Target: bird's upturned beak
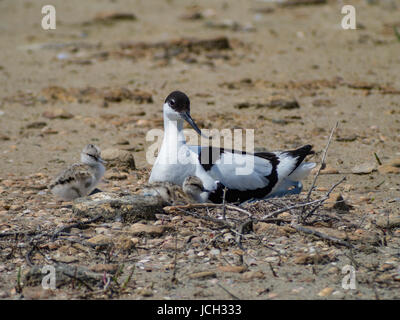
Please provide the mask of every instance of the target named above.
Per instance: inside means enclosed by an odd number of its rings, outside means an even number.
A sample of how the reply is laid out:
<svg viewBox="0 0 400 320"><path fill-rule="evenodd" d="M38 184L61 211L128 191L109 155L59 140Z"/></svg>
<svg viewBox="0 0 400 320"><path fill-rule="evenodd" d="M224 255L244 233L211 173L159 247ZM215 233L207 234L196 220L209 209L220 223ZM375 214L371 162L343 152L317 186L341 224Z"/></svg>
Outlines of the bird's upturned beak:
<svg viewBox="0 0 400 320"><path fill-rule="evenodd" d="M211 138L203 134L194 121L191 117L189 113L187 112L183 112L182 114L181 112L181 117L191 125L191 126L198 134L207 139L209 139Z"/></svg>

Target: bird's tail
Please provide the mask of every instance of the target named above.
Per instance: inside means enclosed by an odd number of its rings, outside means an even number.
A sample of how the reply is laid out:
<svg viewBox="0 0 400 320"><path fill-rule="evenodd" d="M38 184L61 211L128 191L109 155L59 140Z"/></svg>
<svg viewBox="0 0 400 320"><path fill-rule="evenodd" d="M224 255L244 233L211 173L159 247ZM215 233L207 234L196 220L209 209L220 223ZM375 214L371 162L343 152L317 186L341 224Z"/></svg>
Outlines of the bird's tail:
<svg viewBox="0 0 400 320"><path fill-rule="evenodd" d="M316 163L312 162L307 162L305 163L301 163L288 177L293 181L300 181L304 179L309 175L311 171L316 165Z"/></svg>
<svg viewBox="0 0 400 320"><path fill-rule="evenodd" d="M311 171L316 165L316 163L312 162L307 162L303 163L304 158L309 155L314 154L314 152L311 145L306 145L304 146L294 150L288 151L287 152L290 156L296 159L296 163L292 171L288 176L292 181L300 181L307 177Z"/></svg>

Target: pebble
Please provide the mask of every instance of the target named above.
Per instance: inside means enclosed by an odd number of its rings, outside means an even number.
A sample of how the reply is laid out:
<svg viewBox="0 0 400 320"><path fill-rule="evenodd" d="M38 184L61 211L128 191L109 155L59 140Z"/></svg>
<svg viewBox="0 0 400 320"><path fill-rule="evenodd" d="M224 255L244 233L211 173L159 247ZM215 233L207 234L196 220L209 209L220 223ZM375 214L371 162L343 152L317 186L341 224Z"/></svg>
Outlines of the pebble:
<svg viewBox="0 0 400 320"><path fill-rule="evenodd" d="M90 267L89 268L91 271L100 273L105 272L114 273L118 270L119 266L116 264L97 264Z"/></svg>
<svg viewBox="0 0 400 320"><path fill-rule="evenodd" d="M213 256L216 256L220 254L222 252L218 249L214 249L210 250L209 254Z"/></svg>
<svg viewBox="0 0 400 320"><path fill-rule="evenodd" d="M89 242L95 244L108 244L112 243L112 239L111 237L100 234L99 234L87 240Z"/></svg>
<svg viewBox="0 0 400 320"><path fill-rule="evenodd" d="M263 260L267 262L270 263L279 261L279 257L275 257L271 256L272 257L268 257Z"/></svg>
<svg viewBox="0 0 400 320"><path fill-rule="evenodd" d="M47 126L47 123L42 121L36 121L31 123L26 126L27 129L40 129Z"/></svg>
<svg viewBox="0 0 400 320"><path fill-rule="evenodd" d="M6 141L10 140L10 137L6 135L0 133L0 141Z"/></svg>
<svg viewBox="0 0 400 320"><path fill-rule="evenodd" d="M400 173L400 168L398 167L393 166L389 164L384 164L378 167L378 172L382 174L396 174Z"/></svg>
<svg viewBox="0 0 400 320"><path fill-rule="evenodd" d="M262 279L266 278L265 277L264 273L261 271L248 271L242 274L242 279L245 280Z"/></svg>
<svg viewBox="0 0 400 320"><path fill-rule="evenodd" d="M350 211L350 207L346 202L343 197L340 193L331 193L328 199L325 201L324 206L325 208L330 209L335 209L339 211L343 211L347 212Z"/></svg>
<svg viewBox="0 0 400 320"><path fill-rule="evenodd" d="M281 227L275 224L269 223L260 222L253 225L256 234L260 235L260 234L264 235L265 234L273 236L286 236L287 234L285 230Z"/></svg>
<svg viewBox="0 0 400 320"><path fill-rule="evenodd" d="M237 273L242 273L247 270L247 267L243 265L241 266L220 266L218 267L218 271L226 272Z"/></svg>
<svg viewBox="0 0 400 320"><path fill-rule="evenodd" d="M153 296L153 294L152 290L148 289L140 289L136 292L140 295L144 297L149 297Z"/></svg>
<svg viewBox="0 0 400 320"><path fill-rule="evenodd" d="M109 233L109 232L108 228L105 228L101 227L99 228L95 228L96 235L97 234L104 234Z"/></svg>
<svg viewBox="0 0 400 320"><path fill-rule="evenodd" d="M135 236L138 235L147 235L159 237L160 236L166 231L166 227L164 226L159 226L149 225L140 223L136 223L132 225L131 225L129 229L128 229L131 234Z"/></svg>
<svg viewBox="0 0 400 320"><path fill-rule="evenodd" d="M334 298L338 299L342 299L346 296L345 295L343 292L339 291L334 291L332 294L333 297L334 295Z"/></svg>
<svg viewBox="0 0 400 320"><path fill-rule="evenodd" d="M74 117L75 116L71 113L61 108L56 108L54 109L48 110L43 112L42 115L44 117L50 119L70 119Z"/></svg>
<svg viewBox="0 0 400 320"><path fill-rule="evenodd" d="M339 170L329 165L326 165L324 169L321 170L320 174L338 174L340 173ZM316 170L314 168L313 170L317 171L318 169L317 167Z"/></svg>
<svg viewBox="0 0 400 320"><path fill-rule="evenodd" d="M128 151L115 148L108 148L110 149L106 149L101 152L101 156L103 160L107 161L107 168L116 167L123 169L135 169L135 161L133 156L131 152Z"/></svg>
<svg viewBox="0 0 400 320"><path fill-rule="evenodd" d="M325 297L330 296L334 290L333 288L327 287L323 289L318 293L318 296Z"/></svg>
<svg viewBox="0 0 400 320"><path fill-rule="evenodd" d="M211 278L216 277L216 273L213 271L205 271L201 272L198 272L190 274L189 277L191 279L198 279Z"/></svg>
<svg viewBox="0 0 400 320"><path fill-rule="evenodd" d="M400 227L400 216L389 215L388 217L386 216L379 217L376 219L376 223L379 227L384 228L389 228Z"/></svg>
<svg viewBox="0 0 400 320"><path fill-rule="evenodd" d="M58 262L67 263L74 263L79 261L80 260L75 257L71 256L60 256L57 260Z"/></svg>
<svg viewBox="0 0 400 320"><path fill-rule="evenodd" d="M361 164L354 166L351 170L353 174L369 174L376 170L376 164L374 163L364 163L362 164Z"/></svg>

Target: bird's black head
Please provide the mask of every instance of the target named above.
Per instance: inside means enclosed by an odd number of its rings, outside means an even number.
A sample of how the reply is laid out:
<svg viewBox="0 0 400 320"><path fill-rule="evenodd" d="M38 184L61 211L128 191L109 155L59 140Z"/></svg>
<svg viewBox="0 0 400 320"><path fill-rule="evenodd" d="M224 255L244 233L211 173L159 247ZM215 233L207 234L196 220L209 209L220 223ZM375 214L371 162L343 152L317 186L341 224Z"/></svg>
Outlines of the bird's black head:
<svg viewBox="0 0 400 320"><path fill-rule="evenodd" d="M187 95L184 93L180 91L172 91L168 96L165 101L174 111L181 113L185 112L189 113L190 111L190 101Z"/></svg>

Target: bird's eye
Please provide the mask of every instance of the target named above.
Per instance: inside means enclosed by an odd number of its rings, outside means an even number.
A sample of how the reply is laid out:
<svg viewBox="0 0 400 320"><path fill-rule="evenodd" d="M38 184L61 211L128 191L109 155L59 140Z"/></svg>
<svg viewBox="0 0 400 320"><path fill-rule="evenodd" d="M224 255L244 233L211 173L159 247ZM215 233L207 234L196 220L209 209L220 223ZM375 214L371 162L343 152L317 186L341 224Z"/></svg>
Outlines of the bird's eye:
<svg viewBox="0 0 400 320"><path fill-rule="evenodd" d="M175 100L171 99L169 102L170 106L174 106L175 104Z"/></svg>

